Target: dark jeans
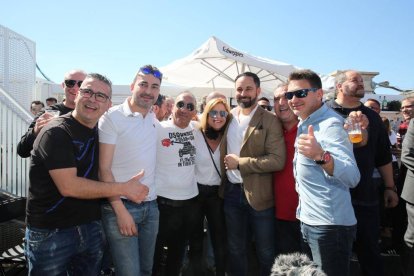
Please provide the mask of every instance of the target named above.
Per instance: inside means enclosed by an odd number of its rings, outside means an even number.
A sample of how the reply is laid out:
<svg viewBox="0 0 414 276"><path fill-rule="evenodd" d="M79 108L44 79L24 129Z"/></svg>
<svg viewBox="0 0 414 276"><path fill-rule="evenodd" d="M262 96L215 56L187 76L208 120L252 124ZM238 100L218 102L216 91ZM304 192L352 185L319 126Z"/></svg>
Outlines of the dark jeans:
<svg viewBox="0 0 414 276"><path fill-rule="evenodd" d="M90 223L61 229L41 229L27 226L26 230L25 253L28 264L29 275L35 276L52 275L99 275L100 271L105 242L103 229L100 221L95 221Z"/></svg>
<svg viewBox="0 0 414 276"><path fill-rule="evenodd" d="M355 240L356 226L325 225L317 226L313 226L302 223L301 227L304 243L304 250L321 269L329 276L348 276L350 271L350 258L352 254L352 245L354 240Z"/></svg>
<svg viewBox="0 0 414 276"><path fill-rule="evenodd" d="M355 244L355 250L357 254L362 273L365 275L379 276L383 275L383 263L380 255L379 240L380 225L379 212L379 205L369 206L354 205L354 209L357 220L357 236Z"/></svg>
<svg viewBox="0 0 414 276"><path fill-rule="evenodd" d="M199 209L198 216L196 218L196 229L193 236L190 240L190 265L194 266L202 267L202 247L204 235L204 219L206 216L207 219L209 231L214 252L214 257L216 269L216 275L225 275L226 259L226 231L223 207L223 200L218 195L218 186L210 186L198 184L199 192L198 199Z"/></svg>
<svg viewBox="0 0 414 276"><path fill-rule="evenodd" d="M275 219L275 241L276 255L283 254L298 252L302 252L301 242L302 238L300 226L300 221L290 221Z"/></svg>
<svg viewBox="0 0 414 276"><path fill-rule="evenodd" d="M255 242L260 268L260 275L270 275L270 271L274 261L275 256L274 239L274 207L269 208L261 211L254 210L248 203L243 190L240 185L228 183L229 186L226 192L224 202L224 208L227 231L230 275L235 276L243 276L247 275L247 270L248 260L247 255L248 245L251 241L249 233L253 233L253 238Z"/></svg>
<svg viewBox="0 0 414 276"><path fill-rule="evenodd" d="M162 197L158 197L157 201L159 210L159 228L155 250L153 275L159 275L163 269L166 275L171 276L179 275L182 263L186 242L194 232L199 211L197 197L186 200L172 200ZM164 261L164 248L167 247L167 255Z"/></svg>

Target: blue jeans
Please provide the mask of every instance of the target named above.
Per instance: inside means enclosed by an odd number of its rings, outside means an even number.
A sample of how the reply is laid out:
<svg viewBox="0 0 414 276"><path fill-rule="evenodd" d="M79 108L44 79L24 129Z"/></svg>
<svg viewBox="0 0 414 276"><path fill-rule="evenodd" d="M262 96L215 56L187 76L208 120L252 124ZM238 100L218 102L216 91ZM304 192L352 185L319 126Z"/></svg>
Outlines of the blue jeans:
<svg viewBox="0 0 414 276"><path fill-rule="evenodd" d="M275 228L274 225L274 207L259 211L254 210L248 203L243 190L240 185L228 183L228 185L232 185L226 192L224 200L224 209L227 231L229 258L229 264L230 274L236 276L243 276L247 275L248 253L248 246L252 240L249 234L253 234L260 267L260 275L270 275L270 271L275 258L274 235Z"/></svg>
<svg viewBox="0 0 414 276"><path fill-rule="evenodd" d="M26 229L25 242L25 253L28 264L29 275L33 276L38 275L99 275L105 242L102 226L100 221L95 221L90 223L62 229L41 229L28 226Z"/></svg>
<svg viewBox="0 0 414 276"><path fill-rule="evenodd" d="M342 276L340 275L348 276L350 272L350 260L352 253L352 246L356 236L356 225L350 226L331 225L311 226L301 222L301 228L304 244L304 250L321 269L329 276Z"/></svg>
<svg viewBox="0 0 414 276"><path fill-rule="evenodd" d="M138 232L138 236L122 236L118 227L117 218L110 204L106 203L102 205L102 219L105 231L109 244L115 267L115 271L116 275L152 275L153 260L159 221L159 213L156 200L145 202L138 204L132 202L128 200L123 200L125 207L134 219Z"/></svg>

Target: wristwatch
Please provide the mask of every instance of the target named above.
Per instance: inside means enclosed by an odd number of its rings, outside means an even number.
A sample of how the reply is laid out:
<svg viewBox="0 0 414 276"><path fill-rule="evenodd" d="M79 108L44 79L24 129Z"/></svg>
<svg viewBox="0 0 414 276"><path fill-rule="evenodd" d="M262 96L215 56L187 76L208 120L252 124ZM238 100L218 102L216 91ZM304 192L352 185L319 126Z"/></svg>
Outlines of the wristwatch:
<svg viewBox="0 0 414 276"><path fill-rule="evenodd" d="M328 151L324 151L322 155L320 160L314 160L315 163L319 165L322 165L327 163L330 162L331 158L331 156L329 152Z"/></svg>

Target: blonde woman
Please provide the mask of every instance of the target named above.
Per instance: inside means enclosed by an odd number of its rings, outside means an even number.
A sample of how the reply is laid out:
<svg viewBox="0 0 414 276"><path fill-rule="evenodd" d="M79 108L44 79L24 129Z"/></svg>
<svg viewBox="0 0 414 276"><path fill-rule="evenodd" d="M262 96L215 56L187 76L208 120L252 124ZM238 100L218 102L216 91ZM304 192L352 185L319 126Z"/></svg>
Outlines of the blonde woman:
<svg viewBox="0 0 414 276"><path fill-rule="evenodd" d="M203 228L204 219L207 219L210 234L213 247L216 270L216 275L225 275L226 235L223 207L223 200L219 198L218 191L221 180L221 175L226 172L220 172L220 145L224 132L228 125L231 119L230 109L224 98L214 98L207 103L201 116L200 125L196 132L196 147L197 151L196 160L196 177L198 185L199 193L198 199L199 203L199 214L198 218L197 231L190 243L190 261L193 267L198 267L197 262L201 261L203 236Z"/></svg>

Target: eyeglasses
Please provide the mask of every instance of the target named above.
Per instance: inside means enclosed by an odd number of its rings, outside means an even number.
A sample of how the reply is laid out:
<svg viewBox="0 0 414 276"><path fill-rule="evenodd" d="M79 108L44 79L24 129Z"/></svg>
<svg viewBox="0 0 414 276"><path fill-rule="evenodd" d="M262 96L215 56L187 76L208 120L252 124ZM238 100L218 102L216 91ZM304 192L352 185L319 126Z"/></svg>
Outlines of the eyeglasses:
<svg viewBox="0 0 414 276"><path fill-rule="evenodd" d="M266 110L271 111L272 110L272 106L265 105L261 105L259 106Z"/></svg>
<svg viewBox="0 0 414 276"><path fill-rule="evenodd" d="M302 89L290 92L287 92L284 94L286 99L289 100L291 100L293 97L294 96L298 98L303 98L307 97L309 91L310 92L315 92L319 89L317 88L308 88L306 89Z"/></svg>
<svg viewBox="0 0 414 276"><path fill-rule="evenodd" d="M162 80L162 76L163 76L161 72L158 70L154 70L150 68L146 67L141 67L139 70L139 72L141 72L146 75L151 74L155 77L161 80Z"/></svg>
<svg viewBox="0 0 414 276"><path fill-rule="evenodd" d="M71 88L72 88L76 85L74 84L77 84L79 88L83 82L84 81L71 80L71 79L69 80L64 80L64 82L66 86L66 87Z"/></svg>
<svg viewBox="0 0 414 276"><path fill-rule="evenodd" d="M404 109L411 108L414 106L413 104L409 105L403 106L400 108L400 111L403 111Z"/></svg>
<svg viewBox="0 0 414 276"><path fill-rule="evenodd" d="M219 117L226 118L228 116L228 112L226 111L220 110L222 111L212 110L208 112L208 115L213 118L217 118L218 116L219 115L221 116Z"/></svg>
<svg viewBox="0 0 414 276"><path fill-rule="evenodd" d="M184 101L180 101L176 103L176 106L177 108L182 110L185 107L188 111L192 111L196 108L195 107L193 103L189 103L185 104Z"/></svg>
<svg viewBox="0 0 414 276"><path fill-rule="evenodd" d="M95 100L99 102L104 103L109 99L110 99L110 97L101 92L93 92L93 90L89 89L80 89L79 91L80 95L84 98L90 98L93 96L95 96Z"/></svg>

